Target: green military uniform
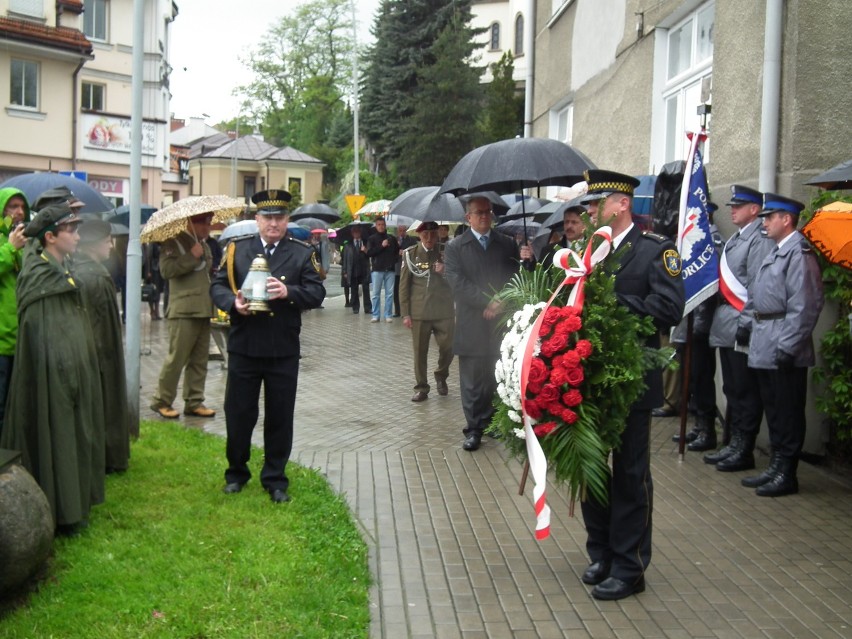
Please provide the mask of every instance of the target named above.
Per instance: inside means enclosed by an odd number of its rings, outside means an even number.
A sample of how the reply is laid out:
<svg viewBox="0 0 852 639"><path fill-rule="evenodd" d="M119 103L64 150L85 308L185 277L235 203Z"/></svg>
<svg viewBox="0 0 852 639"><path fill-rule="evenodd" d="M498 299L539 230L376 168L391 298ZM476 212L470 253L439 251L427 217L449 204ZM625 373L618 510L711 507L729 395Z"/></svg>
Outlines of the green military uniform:
<svg viewBox="0 0 852 639"><path fill-rule="evenodd" d="M0 447L18 450L22 453L22 463L38 482L50 503L56 525L63 526L79 524L87 520L90 507L104 501L104 428L101 388L98 376L98 362L92 334L78 287L66 268L47 253L34 250L24 261L17 283L19 331L5 424L0 441Z"/></svg>
<svg viewBox="0 0 852 639"><path fill-rule="evenodd" d="M203 405L209 353L210 333L210 321L213 316L213 306L209 292L212 257L207 242L201 242L204 252L202 258L195 258L190 251L197 241L189 232L183 232L178 236L163 243L160 254L160 269L162 277L169 282L169 302L166 313L169 327L169 351L160 373L158 389L152 400L152 409L171 406L176 397L177 387L181 373L185 368L183 389L184 411L188 412Z"/></svg>
<svg viewBox="0 0 852 639"><path fill-rule="evenodd" d="M434 333L439 352L438 362L433 375L440 386L446 382L453 357L453 344L455 316L452 290L443 276L435 272L435 265L441 254L439 246L427 251L421 241L403 252L400 277L400 301L402 317L411 317L414 357L415 391L428 394L430 387L427 376L427 362L430 336Z"/></svg>
<svg viewBox="0 0 852 639"><path fill-rule="evenodd" d="M83 300L91 326L99 358L100 385L102 390L105 431L105 468L111 471L122 471L127 469L130 455L130 434L139 435L138 423L132 423L128 402L121 322L116 301L116 291L110 273L104 266L85 253L79 252L74 257L73 273L82 290Z"/></svg>

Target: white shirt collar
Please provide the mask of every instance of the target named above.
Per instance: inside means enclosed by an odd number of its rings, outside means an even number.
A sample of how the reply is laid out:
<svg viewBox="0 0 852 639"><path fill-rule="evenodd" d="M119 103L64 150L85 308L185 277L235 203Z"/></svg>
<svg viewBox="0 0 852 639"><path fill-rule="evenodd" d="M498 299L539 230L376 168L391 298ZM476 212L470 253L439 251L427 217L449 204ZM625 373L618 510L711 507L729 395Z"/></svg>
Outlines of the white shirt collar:
<svg viewBox="0 0 852 639"><path fill-rule="evenodd" d="M619 235L612 238L612 251L616 250L624 239L627 234L631 231L635 224L631 222L631 224L623 231Z"/></svg>

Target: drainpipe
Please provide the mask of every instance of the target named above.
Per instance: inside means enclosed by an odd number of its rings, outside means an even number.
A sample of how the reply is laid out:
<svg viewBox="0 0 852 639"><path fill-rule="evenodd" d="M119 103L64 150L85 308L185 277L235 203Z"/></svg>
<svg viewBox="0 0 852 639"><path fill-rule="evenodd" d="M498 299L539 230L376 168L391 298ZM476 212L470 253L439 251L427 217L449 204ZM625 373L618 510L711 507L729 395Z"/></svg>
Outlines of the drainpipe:
<svg viewBox="0 0 852 639"><path fill-rule="evenodd" d="M524 137L532 137L533 115L533 95L535 72L534 68L535 62L535 40L536 4L535 0L526 0L524 28L525 55L527 59L527 66L525 78L524 130Z"/></svg>
<svg viewBox="0 0 852 639"><path fill-rule="evenodd" d="M85 59L81 59L74 71L72 75L72 126L71 130L72 136L71 163L71 170L74 171L77 167L78 111L79 107L78 82L78 75L85 63Z"/></svg>
<svg viewBox="0 0 852 639"><path fill-rule="evenodd" d="M780 100L781 64L784 0L766 0L766 15L764 53L764 74L761 119L760 162L758 189L763 192L776 192L776 186Z"/></svg>

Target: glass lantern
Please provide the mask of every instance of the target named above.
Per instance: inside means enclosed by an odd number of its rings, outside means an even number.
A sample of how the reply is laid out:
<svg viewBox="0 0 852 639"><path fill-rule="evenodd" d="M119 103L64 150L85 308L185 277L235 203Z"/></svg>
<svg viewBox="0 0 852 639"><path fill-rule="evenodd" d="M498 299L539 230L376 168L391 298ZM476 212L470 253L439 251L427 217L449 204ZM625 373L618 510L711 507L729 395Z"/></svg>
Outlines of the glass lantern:
<svg viewBox="0 0 852 639"><path fill-rule="evenodd" d="M270 308L268 304L269 296L267 289L267 278L271 276L270 270L266 258L262 255L257 255L252 262L248 273L241 287L242 294L248 303L248 309L252 312L270 312Z"/></svg>

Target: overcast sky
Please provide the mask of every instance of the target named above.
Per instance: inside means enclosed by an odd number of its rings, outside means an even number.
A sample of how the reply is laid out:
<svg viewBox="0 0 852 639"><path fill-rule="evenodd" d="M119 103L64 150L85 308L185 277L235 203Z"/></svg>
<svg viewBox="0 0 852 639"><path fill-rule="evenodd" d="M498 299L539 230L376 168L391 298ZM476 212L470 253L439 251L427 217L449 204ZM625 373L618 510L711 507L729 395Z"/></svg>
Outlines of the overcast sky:
<svg viewBox="0 0 852 639"><path fill-rule="evenodd" d="M239 61L281 16L289 14L303 0L178 0L179 13L172 26L171 64L173 68L170 87L172 92L171 109L176 118L209 115L207 122L212 125L237 115L239 101L231 95L233 87L250 82L251 74ZM359 47L372 40L369 32L380 0L355 0L358 28Z"/></svg>

